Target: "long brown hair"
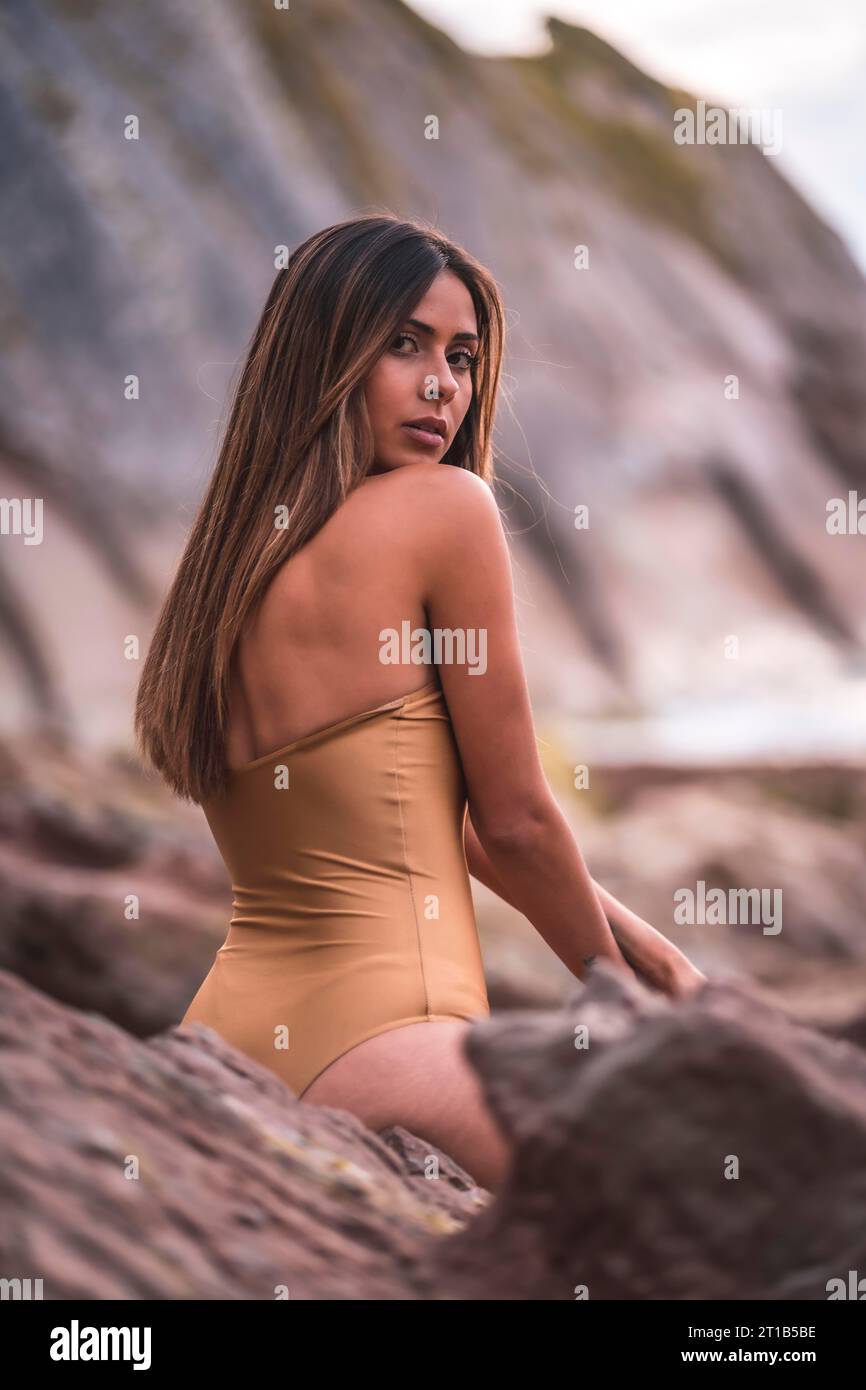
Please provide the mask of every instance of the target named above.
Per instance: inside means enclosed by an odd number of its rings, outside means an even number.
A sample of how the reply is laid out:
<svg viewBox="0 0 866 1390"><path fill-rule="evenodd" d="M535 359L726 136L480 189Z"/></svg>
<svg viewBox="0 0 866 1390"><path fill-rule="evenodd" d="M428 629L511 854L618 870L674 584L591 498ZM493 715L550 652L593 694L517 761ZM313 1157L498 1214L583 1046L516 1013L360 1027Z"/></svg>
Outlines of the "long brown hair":
<svg viewBox="0 0 866 1390"><path fill-rule="evenodd" d="M494 473L492 435L505 335L505 315L496 280L472 256L427 223L379 213L359 216L319 231L298 247L275 277L238 380L217 462L153 634L138 688L134 726L141 755L183 799L200 803L223 786L231 656L246 618L279 567L325 524L374 463L373 439L362 386L369 371L439 273L446 268L461 278L472 296L480 337L470 406L442 462L472 471L492 484Z"/></svg>

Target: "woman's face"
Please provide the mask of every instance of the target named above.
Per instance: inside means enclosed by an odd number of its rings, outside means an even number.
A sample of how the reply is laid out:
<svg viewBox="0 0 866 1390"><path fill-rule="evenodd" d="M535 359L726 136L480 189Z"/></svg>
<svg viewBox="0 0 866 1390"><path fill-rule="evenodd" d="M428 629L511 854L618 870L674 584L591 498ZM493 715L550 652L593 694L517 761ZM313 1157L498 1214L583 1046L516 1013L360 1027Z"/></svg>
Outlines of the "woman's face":
<svg viewBox="0 0 866 1390"><path fill-rule="evenodd" d="M471 361L479 347L476 316L471 296L463 282L450 270L440 272L367 376L364 385L365 398L374 436L374 461L370 473L381 473L422 461L439 462L449 448L469 406L473 390ZM426 421L428 429L411 427L411 422Z"/></svg>

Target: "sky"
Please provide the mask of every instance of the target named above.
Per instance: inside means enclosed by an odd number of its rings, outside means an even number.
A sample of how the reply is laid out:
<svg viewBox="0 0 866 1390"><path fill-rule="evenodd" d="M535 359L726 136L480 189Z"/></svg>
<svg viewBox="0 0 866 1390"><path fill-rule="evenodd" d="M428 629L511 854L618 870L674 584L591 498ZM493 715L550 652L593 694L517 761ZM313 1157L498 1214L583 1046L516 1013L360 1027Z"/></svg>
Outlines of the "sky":
<svg viewBox="0 0 866 1390"><path fill-rule="evenodd" d="M716 104L778 110L782 112L782 149L776 157L780 170L840 234L866 274L866 0L710 0L477 0L407 0L413 9L472 51L489 54L538 52L548 46L543 20L547 13L594 30L644 70L668 83L679 85Z"/></svg>

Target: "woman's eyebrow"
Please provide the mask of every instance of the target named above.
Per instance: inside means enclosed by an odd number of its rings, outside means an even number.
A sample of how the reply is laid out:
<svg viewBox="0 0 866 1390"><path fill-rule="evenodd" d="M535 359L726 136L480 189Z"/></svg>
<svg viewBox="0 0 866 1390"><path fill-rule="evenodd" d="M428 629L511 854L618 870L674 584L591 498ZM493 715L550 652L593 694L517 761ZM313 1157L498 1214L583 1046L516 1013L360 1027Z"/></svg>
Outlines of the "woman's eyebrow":
<svg viewBox="0 0 866 1390"><path fill-rule="evenodd" d="M435 329L429 325L421 321L414 318L407 318L404 321L431 335L435 334ZM453 333L452 338L479 341L480 339L478 334L465 331Z"/></svg>

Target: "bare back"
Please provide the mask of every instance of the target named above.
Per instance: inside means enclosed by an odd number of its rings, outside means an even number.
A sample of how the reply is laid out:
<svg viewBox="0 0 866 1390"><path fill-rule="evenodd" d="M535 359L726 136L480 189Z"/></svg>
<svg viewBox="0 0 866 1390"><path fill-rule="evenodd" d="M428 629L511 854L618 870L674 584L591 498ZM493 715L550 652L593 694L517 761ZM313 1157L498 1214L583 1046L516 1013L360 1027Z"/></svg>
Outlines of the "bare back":
<svg viewBox="0 0 866 1390"><path fill-rule="evenodd" d="M540 774L515 623L507 548L492 493L481 481L459 470L425 463L366 478L309 542L279 569L242 633L233 658L227 754L230 769L243 768L273 751L437 681L443 693L472 799L484 824L496 824L533 800L527 794ZM455 1016L400 1023L398 1009L392 1026L340 1053L303 1092L304 1102L348 1108L376 1129L399 1122L446 1150L488 1187L497 1185L508 1163L508 1146L485 1102L463 1048L471 1023L459 1008L447 1008ZM493 660L482 681L473 678L460 664L423 665L382 662L382 631L414 628L452 630L465 624L488 633ZM314 1027L302 996L295 1030ZM232 996L226 1027L235 1025L236 996Z"/></svg>
<svg viewBox="0 0 866 1390"><path fill-rule="evenodd" d="M409 622L414 630L426 622L412 518L417 509L410 494L411 479L388 473L367 477L309 542L280 568L246 625L236 648L232 671L227 761L232 769L349 716L396 698L437 677L428 665L384 664L378 657L382 648L379 632Z"/></svg>

